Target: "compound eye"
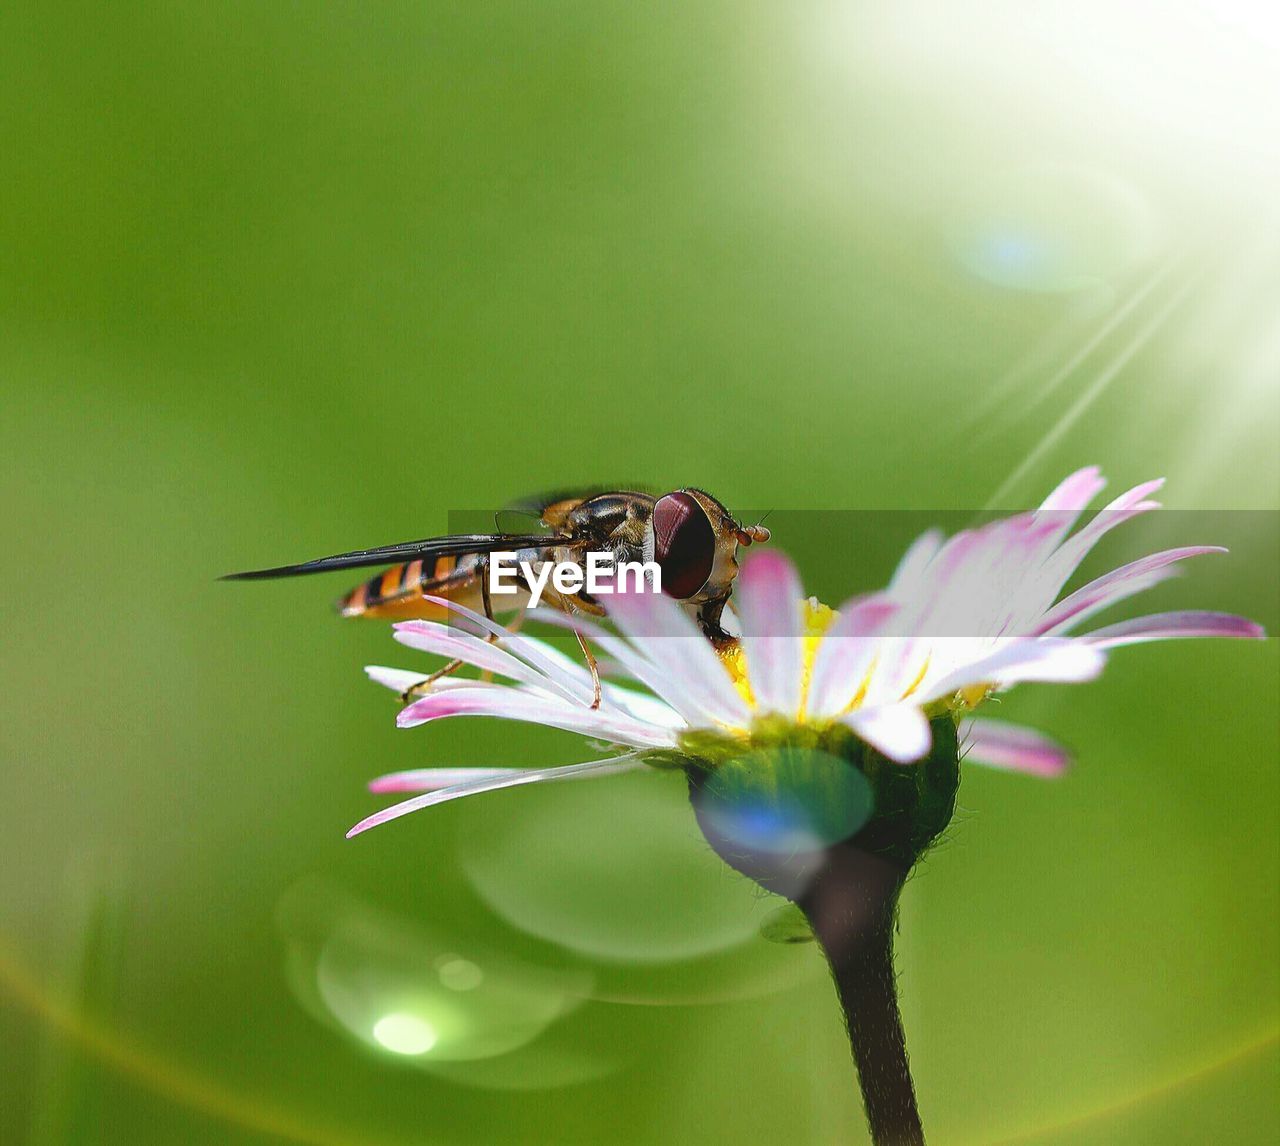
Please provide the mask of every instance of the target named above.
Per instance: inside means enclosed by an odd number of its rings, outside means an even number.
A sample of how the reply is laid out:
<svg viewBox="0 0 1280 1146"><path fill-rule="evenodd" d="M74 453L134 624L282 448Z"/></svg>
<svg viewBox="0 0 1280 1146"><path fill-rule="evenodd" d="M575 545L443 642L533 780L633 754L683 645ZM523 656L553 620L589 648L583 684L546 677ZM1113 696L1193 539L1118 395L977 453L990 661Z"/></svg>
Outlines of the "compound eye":
<svg viewBox="0 0 1280 1146"><path fill-rule="evenodd" d="M715 556L716 540L713 526L705 511L694 497L686 493L677 492L662 496L655 504L652 517L654 532L654 555L662 574L662 589L665 594L679 600L691 598L705 585L711 574Z"/></svg>

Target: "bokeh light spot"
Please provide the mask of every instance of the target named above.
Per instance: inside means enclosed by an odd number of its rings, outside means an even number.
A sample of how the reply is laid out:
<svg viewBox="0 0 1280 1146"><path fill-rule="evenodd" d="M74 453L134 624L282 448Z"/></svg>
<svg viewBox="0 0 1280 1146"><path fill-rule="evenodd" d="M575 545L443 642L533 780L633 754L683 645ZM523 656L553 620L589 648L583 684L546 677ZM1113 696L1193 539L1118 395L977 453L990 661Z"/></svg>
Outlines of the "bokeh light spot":
<svg viewBox="0 0 1280 1146"><path fill-rule="evenodd" d="M702 837L691 809L684 777L649 773L605 781L557 784L519 792L519 798L460 802L457 810L459 859L474 889L495 913L518 929L595 960L619 963L654 963L701 958L753 940L765 908L751 885L733 878Z"/></svg>
<svg viewBox="0 0 1280 1146"><path fill-rule="evenodd" d="M505 1056L531 1044L583 1002L591 990L591 974L581 969L552 969L472 944L464 957L436 926L429 928L345 894L323 880L303 880L284 895L278 909L278 925L286 945L288 982L299 1002L314 1018L374 1051L401 1055L420 1069L438 1073L452 1063L456 1080L486 1085L487 1072L467 1065ZM547 1077L536 1059L524 1061L524 1087L537 1088ZM552 1064L553 1086L574 1078L558 1061Z"/></svg>
<svg viewBox="0 0 1280 1146"><path fill-rule="evenodd" d="M433 1027L423 1019L407 1013L393 1013L382 1017L374 1024L371 1032L375 1040L387 1050L400 1055L413 1056L424 1054L436 1044L437 1036Z"/></svg>
<svg viewBox="0 0 1280 1146"><path fill-rule="evenodd" d="M456 956L437 959L437 973L442 985L454 991L467 991L476 989L484 981L484 974L480 967L471 961Z"/></svg>

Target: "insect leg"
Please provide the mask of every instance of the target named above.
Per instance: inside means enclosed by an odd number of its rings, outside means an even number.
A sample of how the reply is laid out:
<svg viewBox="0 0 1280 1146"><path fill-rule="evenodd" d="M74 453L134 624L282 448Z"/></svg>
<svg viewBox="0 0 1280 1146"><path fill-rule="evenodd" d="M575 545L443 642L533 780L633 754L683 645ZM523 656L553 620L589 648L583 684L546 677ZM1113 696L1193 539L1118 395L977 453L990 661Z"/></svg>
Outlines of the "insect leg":
<svg viewBox="0 0 1280 1146"><path fill-rule="evenodd" d="M480 557L478 566L482 598L485 616L491 621L495 620L492 606L490 586L488 578L489 562L489 554L485 553ZM489 634L491 641L494 634Z"/></svg>
<svg viewBox="0 0 1280 1146"><path fill-rule="evenodd" d="M481 585L481 592L485 615L491 621L495 620L492 605L490 587L488 577L489 554L485 553L481 559L479 565L479 573ZM480 680L487 683L492 681L493 675L491 671L485 670L480 673ZM488 632L486 639L488 643L493 643L496 639L496 635Z"/></svg>
<svg viewBox="0 0 1280 1146"><path fill-rule="evenodd" d="M593 688L593 698L590 708L597 709L601 706L602 692L597 660L588 645L583 635L575 630L575 636L591 673Z"/></svg>
<svg viewBox="0 0 1280 1146"><path fill-rule="evenodd" d="M730 595L726 592L723 596L706 602L698 611L697 621L704 634L718 649L733 642L733 638L722 628L721 619Z"/></svg>
<svg viewBox="0 0 1280 1146"><path fill-rule="evenodd" d="M592 679L593 691L592 709L599 709L602 699L602 690L598 663L581 633L574 630L575 637L583 654ZM582 611L581 606L572 599L548 586L544 592L543 599L549 606L570 615Z"/></svg>
<svg viewBox="0 0 1280 1146"><path fill-rule="evenodd" d="M438 670L414 684L400 694L401 701L407 704L412 700L427 693L436 681L454 673L465 663L461 658L455 658ZM485 553L480 558L478 564L478 572L485 615L491 621L495 620L492 605L488 577L489 554ZM492 681L492 673L486 670L481 675L480 680L487 682ZM494 643L498 639L496 634L491 632L486 635L486 643Z"/></svg>
<svg viewBox="0 0 1280 1146"><path fill-rule="evenodd" d="M420 680L400 694L400 700L406 704L419 697L427 694L430 690L431 685L440 679L456 672L465 663L461 658L455 658L434 672Z"/></svg>

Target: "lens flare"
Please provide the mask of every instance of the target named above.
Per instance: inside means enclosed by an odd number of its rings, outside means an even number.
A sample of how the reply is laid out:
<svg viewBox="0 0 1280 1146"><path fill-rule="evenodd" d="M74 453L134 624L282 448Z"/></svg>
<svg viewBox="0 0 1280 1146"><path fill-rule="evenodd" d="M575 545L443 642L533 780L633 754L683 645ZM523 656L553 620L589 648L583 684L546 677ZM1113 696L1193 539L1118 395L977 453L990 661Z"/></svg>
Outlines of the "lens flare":
<svg viewBox="0 0 1280 1146"><path fill-rule="evenodd" d="M948 226L948 240L955 257L971 274L998 287L1036 292L1073 292L1114 281L1151 258L1157 248L1159 231L1152 209L1138 190L1112 174L1075 165L1056 163L1025 166L982 178L959 196L960 202Z"/></svg>

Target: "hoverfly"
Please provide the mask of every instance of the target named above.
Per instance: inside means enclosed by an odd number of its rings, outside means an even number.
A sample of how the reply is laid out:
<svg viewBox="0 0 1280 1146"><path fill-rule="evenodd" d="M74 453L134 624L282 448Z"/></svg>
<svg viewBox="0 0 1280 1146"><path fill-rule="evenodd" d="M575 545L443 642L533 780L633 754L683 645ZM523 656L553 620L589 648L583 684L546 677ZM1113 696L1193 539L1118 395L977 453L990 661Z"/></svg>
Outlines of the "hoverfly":
<svg viewBox="0 0 1280 1146"><path fill-rule="evenodd" d="M544 532L452 535L350 552L296 564L228 575L227 580L269 579L398 562L345 594L336 604L341 615L446 620L447 608L425 598L442 598L493 618L495 609L523 612L530 600L528 586L495 602L488 587L490 554L514 550L518 561L533 565L545 562L585 564L590 553L610 554L615 562L655 561L661 571L663 593L681 602L710 641L720 645L732 639L721 624L737 573L737 548L770 539L767 528L740 525L720 502L701 489L685 488L659 496L627 490L553 495L532 499L514 507L536 518ZM585 589L569 596L546 587L542 599L562 612L601 615L606 611ZM451 662L401 695L406 701L461 665ZM601 699L596 660L581 635L577 637L593 679L596 707Z"/></svg>

